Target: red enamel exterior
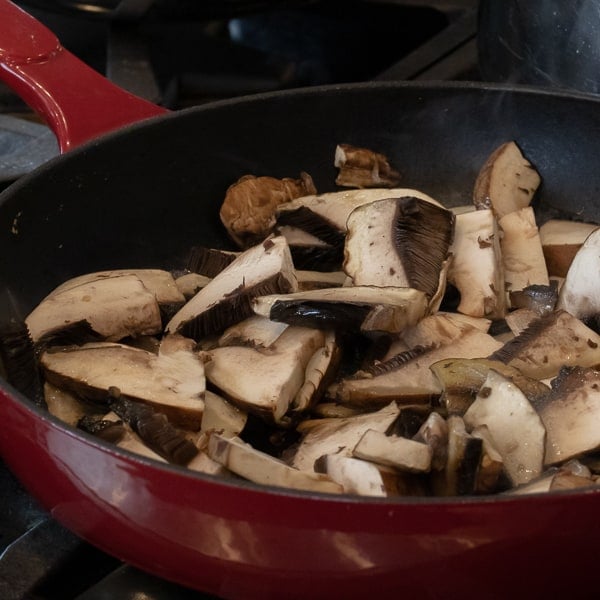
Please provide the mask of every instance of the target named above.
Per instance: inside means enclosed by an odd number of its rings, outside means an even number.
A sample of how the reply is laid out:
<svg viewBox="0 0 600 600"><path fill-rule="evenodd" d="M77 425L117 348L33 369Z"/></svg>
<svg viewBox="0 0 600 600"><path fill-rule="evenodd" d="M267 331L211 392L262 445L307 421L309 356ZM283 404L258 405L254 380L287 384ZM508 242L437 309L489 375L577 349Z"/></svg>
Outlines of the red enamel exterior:
<svg viewBox="0 0 600 600"><path fill-rule="evenodd" d="M516 584L532 598L587 595L600 545L600 522L597 517L599 493L561 494L540 499L531 497L454 501L380 502L260 491L250 486L231 486L172 467L163 467L121 453L81 437L45 416L35 415L12 395L2 393L3 426L0 430L0 451L9 465L36 497L42 498L51 514L65 525L105 551L153 573L226 598L364 598L376 588L377 598L393 598L404 592L427 598L503 598ZM574 590L574 581L583 583Z"/></svg>

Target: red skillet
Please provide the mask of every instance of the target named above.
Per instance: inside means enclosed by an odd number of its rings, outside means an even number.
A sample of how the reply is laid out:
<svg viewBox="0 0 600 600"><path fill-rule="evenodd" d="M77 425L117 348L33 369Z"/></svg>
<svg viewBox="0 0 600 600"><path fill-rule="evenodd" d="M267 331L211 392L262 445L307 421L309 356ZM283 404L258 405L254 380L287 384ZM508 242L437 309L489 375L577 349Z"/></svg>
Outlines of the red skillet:
<svg viewBox="0 0 600 600"><path fill-rule="evenodd" d="M15 183L0 196L0 318L5 321L16 312L25 316L46 293L67 277L102 268L150 266L178 268L192 243L226 244L216 213L226 187L244 173L296 176L301 169L312 174L320 191L332 189L334 144L342 141L376 148L392 157L405 174L405 183L451 203L466 202L480 163L499 142L515 138L545 177L539 200L545 215L567 210L589 219L599 219L600 104L596 99L505 87L462 84L364 84L291 91L223 102L145 120L79 145L97 134L164 111L113 88L62 49L52 35L4 0L0 2L0 53L2 77L49 120L65 150L78 146ZM229 598L392 598L405 593L434 598L503 598L513 591L527 597L590 597L600 545L599 492L567 493L539 497L381 500L321 496L226 482L155 463L114 448L61 424L0 380L0 452L3 459L30 492L64 525L100 548L143 569L194 588Z"/></svg>

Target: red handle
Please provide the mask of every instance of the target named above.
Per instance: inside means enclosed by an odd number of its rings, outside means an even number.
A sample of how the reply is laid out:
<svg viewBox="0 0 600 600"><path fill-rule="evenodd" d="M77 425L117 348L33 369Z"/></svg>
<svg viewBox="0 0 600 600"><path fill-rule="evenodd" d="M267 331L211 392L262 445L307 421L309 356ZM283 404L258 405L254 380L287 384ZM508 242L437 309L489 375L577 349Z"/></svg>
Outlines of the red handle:
<svg viewBox="0 0 600 600"><path fill-rule="evenodd" d="M0 0L0 79L12 89L33 109L41 115L55 133L62 153L99 135L132 123L169 111L127 92L113 84L62 47L56 36L41 23L8 0Z"/></svg>

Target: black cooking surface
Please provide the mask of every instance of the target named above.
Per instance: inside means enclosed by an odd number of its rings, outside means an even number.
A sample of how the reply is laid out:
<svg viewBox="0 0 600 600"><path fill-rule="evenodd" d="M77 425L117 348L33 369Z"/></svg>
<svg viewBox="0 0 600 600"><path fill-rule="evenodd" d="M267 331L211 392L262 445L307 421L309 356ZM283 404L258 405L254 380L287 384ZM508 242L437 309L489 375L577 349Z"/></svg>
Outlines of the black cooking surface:
<svg viewBox="0 0 600 600"><path fill-rule="evenodd" d="M220 98L293 87L374 79L478 79L475 41L477 0L378 2L363 0L293 1L287 2L230 0L226 2L159 0L103 0L82 3L68 0L33 0L19 3L55 31L65 47L124 88L175 110ZM114 599L177 600L210 598L125 565L91 546L60 526L27 494L0 461L0 599L5 600L103 600ZM0 190L58 152L50 132L11 91L0 84Z"/></svg>

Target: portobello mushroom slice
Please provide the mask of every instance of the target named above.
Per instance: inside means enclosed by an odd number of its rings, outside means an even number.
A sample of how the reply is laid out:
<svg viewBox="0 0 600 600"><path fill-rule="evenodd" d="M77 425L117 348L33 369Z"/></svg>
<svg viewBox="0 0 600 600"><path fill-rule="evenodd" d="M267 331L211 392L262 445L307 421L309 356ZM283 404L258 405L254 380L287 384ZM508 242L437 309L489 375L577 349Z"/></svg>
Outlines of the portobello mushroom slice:
<svg viewBox="0 0 600 600"><path fill-rule="evenodd" d="M186 270L193 273L212 279L228 266L240 255L240 251L232 251L213 248L202 246L193 246L190 250L186 265Z"/></svg>
<svg viewBox="0 0 600 600"><path fill-rule="evenodd" d="M396 496L400 494L399 485L399 475L396 469L377 464L364 460L339 454L328 454L317 459L315 466L315 472L326 474L334 481L343 487L344 493L375 497L383 497Z"/></svg>
<svg viewBox="0 0 600 600"><path fill-rule="evenodd" d="M453 257L448 273L448 280L460 293L460 302L456 310L467 315L492 319L501 319L506 311L506 301L504 269L500 244L500 234L495 216L490 209L464 213L456 216L454 240L450 250Z"/></svg>
<svg viewBox="0 0 600 600"><path fill-rule="evenodd" d="M600 365L600 336L578 319L563 310L558 310L534 320L530 326L491 355L489 358L515 367L526 376L542 380L557 375L563 366L571 366L592 367Z"/></svg>
<svg viewBox="0 0 600 600"><path fill-rule="evenodd" d="M356 208L347 218L344 269L355 285L409 287L423 291L430 300L437 294L440 283L440 275L454 235L454 216L452 212L416 197L406 196L375 201Z"/></svg>
<svg viewBox="0 0 600 600"><path fill-rule="evenodd" d="M546 430L540 417L525 395L513 381L491 368L487 375L486 380L480 389L475 400L464 414L464 423L471 429L481 426L487 426L492 443L500 454L507 474L514 485L526 483L542 474L546 439Z"/></svg>
<svg viewBox="0 0 600 600"><path fill-rule="evenodd" d="M212 431L216 431L222 435L237 436L242 432L246 424L248 417L247 413L241 410L217 394L207 390L205 393L204 402L205 405L202 419L201 432L206 433Z"/></svg>
<svg viewBox="0 0 600 600"><path fill-rule="evenodd" d="M180 333L197 341L206 336L221 332L227 327L243 320L253 314L251 302L254 297L265 294L294 292L297 288L297 282L288 246L284 238L279 236L266 240L262 243L244 252L188 302L182 308L171 320L166 327L166 333Z"/></svg>
<svg viewBox="0 0 600 600"><path fill-rule="evenodd" d="M217 344L219 346L246 346L256 348L265 348L271 346L278 339L288 326L287 324L274 321L258 315L252 315L246 319L226 329L219 338Z"/></svg>
<svg viewBox="0 0 600 600"><path fill-rule="evenodd" d="M285 237L288 243L295 267L301 270L328 272L340 270L343 260L343 241L338 235L331 243L327 243L315 236L297 227L280 225L275 228L275 234Z"/></svg>
<svg viewBox="0 0 600 600"><path fill-rule="evenodd" d="M556 308L565 310L575 317L586 323L593 325L596 330L600 332L600 227L597 227L586 239L574 258L561 288Z"/></svg>
<svg viewBox="0 0 600 600"><path fill-rule="evenodd" d="M80 285L109 278L127 275L136 276L148 290L155 294L157 302L161 305L180 305L184 303L184 298L176 285L174 277L170 272L159 269L139 268L141 269L116 269L100 271L81 275L70 279L64 282L54 289L50 296L57 293L63 292Z"/></svg>
<svg viewBox="0 0 600 600"><path fill-rule="evenodd" d="M505 364L499 361L482 358L461 359L453 358L447 358L434 363L429 367L439 380L443 388L443 392L439 402L449 414L463 415L473 402L484 383L490 370L493 369L512 381L523 391L531 403L536 407L550 392L550 388L542 382L524 375L516 368Z"/></svg>
<svg viewBox="0 0 600 600"><path fill-rule="evenodd" d="M469 495L475 492L478 471L482 456L482 440L471 435L467 432L463 418L455 414L447 418L448 442L446 463L443 470L433 471L431 475L431 484L435 495L444 496Z"/></svg>
<svg viewBox="0 0 600 600"><path fill-rule="evenodd" d="M586 239L600 225L592 223L586 223L569 220L551 219L539 227L540 239L549 275L565 278L574 257Z"/></svg>
<svg viewBox="0 0 600 600"><path fill-rule="evenodd" d="M352 450L366 431L370 429L385 432L398 416L400 410L395 403L391 403L377 411L348 417L316 419L301 422L297 428L302 435L302 439L297 446L291 459L291 464L295 467L302 470L312 470L317 459L324 455L335 454L341 454L345 456L352 456Z"/></svg>
<svg viewBox="0 0 600 600"><path fill-rule="evenodd" d="M204 366L195 354L180 352L176 354L156 354L122 344L106 342L67 347L52 348L41 354L40 363L47 381L60 388L71 392L91 401L107 404L111 397L121 397L147 403L166 415L173 424L186 429L196 430L200 428L204 404L203 398L205 389Z"/></svg>
<svg viewBox="0 0 600 600"><path fill-rule="evenodd" d="M522 290L532 285L548 286L550 282L533 209L529 206L512 212L499 219L498 223L502 231L502 237L500 242L506 282L506 289L510 292Z"/></svg>
<svg viewBox="0 0 600 600"><path fill-rule="evenodd" d="M66 424L76 427L80 420L84 417L96 417L106 412L106 408L102 408L97 405L87 403L77 396L53 385L46 381L43 387L44 393L44 397L48 411Z"/></svg>
<svg viewBox="0 0 600 600"><path fill-rule="evenodd" d="M161 313L155 294L144 285L137 275L125 274L105 277L68 286L61 291L55 291L45 298L26 318L26 324L33 340L37 342L41 337L78 321L87 321L93 330L108 341L117 341L129 336L133 337L156 334L162 331Z"/></svg>
<svg viewBox="0 0 600 600"><path fill-rule="evenodd" d="M310 267L305 260L296 260L296 255L294 251L294 259L298 268L307 269L332 270L340 269L343 262L344 246L347 219L352 211L359 206L381 199L410 196L440 205L437 201L420 191L406 188L374 188L370 189L349 190L302 197L280 206L277 211L277 231L283 233L282 227L291 228L295 231L300 229L322 243L321 252L327 250L327 267L319 267L315 261ZM290 246L298 245L290 239Z"/></svg>
<svg viewBox="0 0 600 600"><path fill-rule="evenodd" d="M242 248L247 248L259 243L272 233L275 222L275 211L278 206L296 198L317 193L311 177L306 173L302 172L299 179L285 178L279 179L267 176L257 177L250 175L246 175L229 187L219 213L221 221L227 230L231 238Z"/></svg>
<svg viewBox="0 0 600 600"><path fill-rule="evenodd" d="M510 487L510 481L507 486L503 457L494 445L489 429L486 424L474 428L471 432L472 437L477 438L482 440L482 449L481 458L475 480L474 492L483 494L494 493L501 491L507 487Z"/></svg>
<svg viewBox="0 0 600 600"><path fill-rule="evenodd" d="M352 406L373 407L387 403L393 400L404 404L417 402L429 403L437 399L442 391L442 386L429 366L443 359L453 357L472 358L487 354L490 349L498 348L500 344L490 336L473 327L461 333L448 344L425 346L416 346L409 350L375 363L332 385L327 394L341 404Z"/></svg>
<svg viewBox="0 0 600 600"><path fill-rule="evenodd" d="M362 436L352 451L353 456L379 464L391 466L400 470L415 473L427 473L431 470L432 448L427 444L399 436L390 436L378 431L369 429Z"/></svg>
<svg viewBox="0 0 600 600"><path fill-rule="evenodd" d="M347 281L347 275L342 271L335 271L327 272L307 270L296 270L296 274L298 282L298 291L308 291L317 289L330 288L345 285Z"/></svg>
<svg viewBox="0 0 600 600"><path fill-rule="evenodd" d="M205 368L208 381L230 401L239 407L280 425L289 425L294 411L303 411L316 401L322 392L321 380L328 381L329 371L336 366L335 338L320 330L289 326L270 347L264 348L255 348L244 346L226 346L207 351Z"/></svg>
<svg viewBox="0 0 600 600"><path fill-rule="evenodd" d="M427 299L424 292L410 288L379 288L372 286L348 286L292 293L285 295L269 295L257 297L253 301L253 308L256 314L292 325L332 329L391 332L396 333L417 322L427 313Z"/></svg>
<svg viewBox="0 0 600 600"><path fill-rule="evenodd" d="M547 432L545 458L545 465L553 465L598 449L600 445L600 371L592 368L575 367L562 370L553 384L552 392L538 410Z"/></svg>
<svg viewBox="0 0 600 600"><path fill-rule="evenodd" d="M302 471L286 464L280 460L257 450L237 437L225 437L213 432L209 436L207 451L208 455L234 473L255 483L292 489L326 493L343 493L343 487L335 482L327 475L311 471Z"/></svg>
<svg viewBox="0 0 600 600"><path fill-rule="evenodd" d="M510 304L513 309L526 309L540 316L556 309L558 298L558 286L556 280L550 280L548 285L530 285L518 291L511 291L509 294ZM505 318L509 320L510 314L507 314Z"/></svg>
<svg viewBox="0 0 600 600"><path fill-rule="evenodd" d="M509 213L530 205L534 195L541 181L539 174L534 167L523 155L520 149L514 141L510 141L503 144L493 151L482 167L478 175L474 186L473 199L475 205L479 208L491 208L499 219Z"/></svg>
<svg viewBox="0 0 600 600"><path fill-rule="evenodd" d="M439 471L443 470L447 462L449 429L447 421L437 412L431 412L425 421L412 438L416 441L425 443L431 448L431 469Z"/></svg>
<svg viewBox="0 0 600 600"><path fill-rule="evenodd" d="M167 321L185 302L185 298L171 273L160 269L139 268L141 269L113 269L84 274L65 281L51 292L48 297L58 293L62 293L82 285L115 277L126 276L136 276L148 291L154 294L160 309L163 323Z"/></svg>
<svg viewBox="0 0 600 600"><path fill-rule="evenodd" d="M384 187L394 187L401 179L399 172L392 168L387 157L383 154L369 149L342 143L336 146L334 161L334 166L339 169L335 182L338 186L361 188Z"/></svg>
<svg viewBox="0 0 600 600"><path fill-rule="evenodd" d="M577 461L572 460L558 467L551 467L546 469L541 476L526 484L513 489L508 492L510 494L519 495L535 493L541 493L590 487L598 485L598 481L586 467Z"/></svg>
<svg viewBox="0 0 600 600"><path fill-rule="evenodd" d="M186 273L176 278L175 282L179 290L187 301L194 296L211 281L211 278L195 273Z"/></svg>
<svg viewBox="0 0 600 600"><path fill-rule="evenodd" d="M124 420L149 448L171 463L185 466L198 454L199 450L183 433L171 424L165 415L147 404L130 400L119 396L113 399L110 403L111 408L119 417Z"/></svg>
<svg viewBox="0 0 600 600"><path fill-rule="evenodd" d="M40 407L46 407L44 396L43 382L37 360L38 350L24 321L20 318L12 318L8 315L5 322L0 328L0 376Z"/></svg>

